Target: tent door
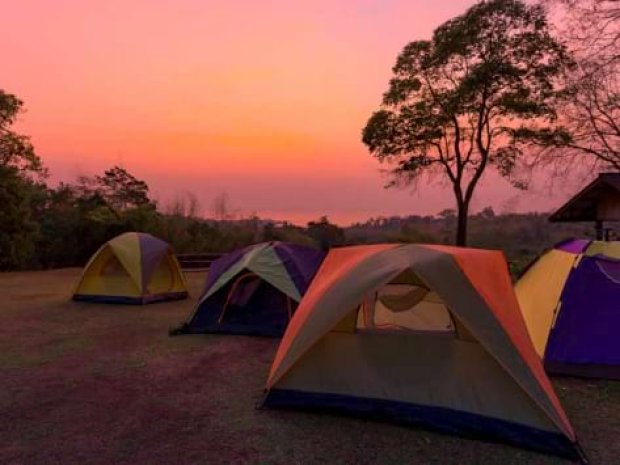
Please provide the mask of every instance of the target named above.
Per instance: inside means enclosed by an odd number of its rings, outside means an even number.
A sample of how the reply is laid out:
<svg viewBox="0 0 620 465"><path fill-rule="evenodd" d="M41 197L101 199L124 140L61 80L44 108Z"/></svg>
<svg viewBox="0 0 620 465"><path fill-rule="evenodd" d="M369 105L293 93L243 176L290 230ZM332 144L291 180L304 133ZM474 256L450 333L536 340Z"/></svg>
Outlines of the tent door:
<svg viewBox="0 0 620 465"><path fill-rule="evenodd" d="M234 282L227 296L218 320L219 325L223 322L228 308L233 304L242 305L247 304L247 302L260 284L260 279L254 272L248 272L240 275Z"/></svg>

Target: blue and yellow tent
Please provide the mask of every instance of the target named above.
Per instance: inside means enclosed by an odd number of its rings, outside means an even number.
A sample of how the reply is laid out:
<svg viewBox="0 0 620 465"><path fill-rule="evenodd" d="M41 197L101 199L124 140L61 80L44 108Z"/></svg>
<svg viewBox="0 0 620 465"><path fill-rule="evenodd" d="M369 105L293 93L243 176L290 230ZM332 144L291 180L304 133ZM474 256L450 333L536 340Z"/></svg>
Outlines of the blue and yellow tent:
<svg viewBox="0 0 620 465"><path fill-rule="evenodd" d="M160 301L182 299L188 296L186 283L178 262L169 244L151 235L144 233L131 232L120 235L104 244L91 258L84 270L73 296L73 300L112 303L144 304Z"/></svg>

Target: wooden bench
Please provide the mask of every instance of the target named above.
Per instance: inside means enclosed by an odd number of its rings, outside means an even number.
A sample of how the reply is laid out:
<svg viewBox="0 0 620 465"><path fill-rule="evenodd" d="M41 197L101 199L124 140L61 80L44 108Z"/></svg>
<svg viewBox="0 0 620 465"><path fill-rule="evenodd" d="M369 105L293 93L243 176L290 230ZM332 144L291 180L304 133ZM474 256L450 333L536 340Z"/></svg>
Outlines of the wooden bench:
<svg viewBox="0 0 620 465"><path fill-rule="evenodd" d="M200 271L208 269L211 265L211 263L219 258L224 254L218 253L186 253L184 254L177 254L176 256L179 262L182 269L190 271Z"/></svg>

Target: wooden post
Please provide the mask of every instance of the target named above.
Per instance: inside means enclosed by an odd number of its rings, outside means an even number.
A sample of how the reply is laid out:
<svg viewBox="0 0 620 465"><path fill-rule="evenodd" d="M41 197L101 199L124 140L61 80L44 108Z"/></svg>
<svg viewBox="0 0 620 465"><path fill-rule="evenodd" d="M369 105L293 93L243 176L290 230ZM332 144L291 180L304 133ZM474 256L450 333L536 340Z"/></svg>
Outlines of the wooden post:
<svg viewBox="0 0 620 465"><path fill-rule="evenodd" d="M596 220L595 226L596 234L596 240L601 241L604 239L603 221L599 219L600 220Z"/></svg>

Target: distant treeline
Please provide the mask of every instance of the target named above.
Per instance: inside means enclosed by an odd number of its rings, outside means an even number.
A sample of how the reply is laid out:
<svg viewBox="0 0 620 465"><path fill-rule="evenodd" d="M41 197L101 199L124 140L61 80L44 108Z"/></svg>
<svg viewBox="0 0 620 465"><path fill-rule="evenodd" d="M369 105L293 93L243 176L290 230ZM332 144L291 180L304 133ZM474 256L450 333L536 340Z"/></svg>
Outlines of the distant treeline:
<svg viewBox="0 0 620 465"><path fill-rule="evenodd" d="M547 213L518 213L496 214L491 207L486 207L480 212L469 217L468 247L503 250L510 263L512 272L517 274L532 260L543 251L558 242L571 237L593 237L594 233L593 225L586 223L549 223ZM453 244L457 218L454 210L445 210L434 216L415 216L372 219L366 222L346 228L345 232L348 243L360 243L389 241L449 244Z"/></svg>
<svg viewBox="0 0 620 465"><path fill-rule="evenodd" d="M217 200L214 216L218 219L200 218L198 200L190 194L179 198L165 208L161 208L150 198L147 184L119 167L114 167L99 176L78 179L76 183L49 187L44 182L21 175L13 168L3 166L0 170L0 202L3 206L0 212L0 270L39 269L84 265L90 256L107 240L126 231L141 231L153 234L171 243L178 253L197 252L225 252L259 241L280 240L326 248L333 246L385 242L414 242L450 244L453 240L456 218L454 210L446 210L435 216L420 216L377 218L343 228L333 224L325 217L309 223L304 227L252 217L241 218L231 213L226 195ZM497 215L488 207L470 218L470 246L503 250L517 271L542 250L567 237L591 235L592 225L561 225L548 223L546 214L537 213Z"/></svg>

